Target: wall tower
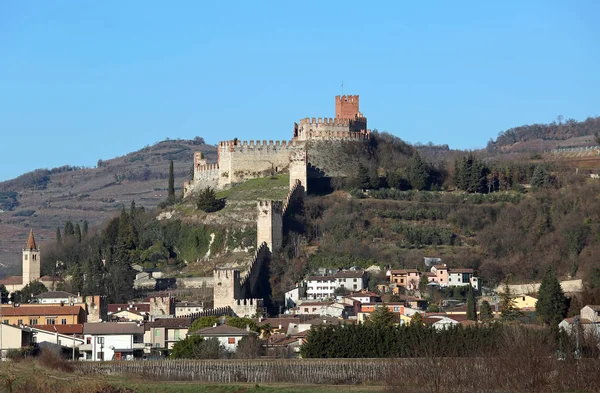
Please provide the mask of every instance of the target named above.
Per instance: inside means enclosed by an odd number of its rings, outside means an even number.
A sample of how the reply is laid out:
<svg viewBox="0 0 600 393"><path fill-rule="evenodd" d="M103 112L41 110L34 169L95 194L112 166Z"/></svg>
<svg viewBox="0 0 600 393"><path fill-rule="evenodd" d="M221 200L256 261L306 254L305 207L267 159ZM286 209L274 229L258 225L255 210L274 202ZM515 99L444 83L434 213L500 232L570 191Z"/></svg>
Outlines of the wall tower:
<svg viewBox="0 0 600 393"><path fill-rule="evenodd" d="M240 274L239 270L231 269L214 269L213 274L214 286L213 290L214 308L225 307L232 305L235 299L239 299L240 295Z"/></svg>
<svg viewBox="0 0 600 393"><path fill-rule="evenodd" d="M258 212L257 223L257 246L260 246L264 242L266 243L271 253L276 253L282 248L283 226L283 214L282 201L260 200L257 203Z"/></svg>
<svg viewBox="0 0 600 393"><path fill-rule="evenodd" d="M40 277L40 250L37 248L32 230L31 229L27 243L23 251L22 261L23 267L23 278L22 282L24 286L31 282L38 280Z"/></svg>
<svg viewBox="0 0 600 393"><path fill-rule="evenodd" d="M307 158L306 149L301 151L293 152L290 155L289 174L290 180L290 184L289 188L292 190L297 180L298 180L303 187L305 192L307 192Z"/></svg>
<svg viewBox="0 0 600 393"><path fill-rule="evenodd" d="M336 106L336 118L353 119L358 116L358 117L362 117L359 110L359 95L346 95L342 96L335 96Z"/></svg>

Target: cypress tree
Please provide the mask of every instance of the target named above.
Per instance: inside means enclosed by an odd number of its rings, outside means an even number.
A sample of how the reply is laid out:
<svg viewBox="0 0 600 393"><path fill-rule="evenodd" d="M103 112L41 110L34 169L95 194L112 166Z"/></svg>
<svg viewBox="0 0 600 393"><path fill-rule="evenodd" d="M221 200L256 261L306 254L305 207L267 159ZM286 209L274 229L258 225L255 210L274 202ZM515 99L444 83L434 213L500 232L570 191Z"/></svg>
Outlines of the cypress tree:
<svg viewBox="0 0 600 393"><path fill-rule="evenodd" d="M477 315L475 298L473 288L470 284L469 287L467 297L467 319L470 320L476 321L477 319Z"/></svg>
<svg viewBox="0 0 600 393"><path fill-rule="evenodd" d="M175 198L174 177L174 165L172 159L170 162L169 170L168 191L168 196L169 200L173 200Z"/></svg>
<svg viewBox="0 0 600 393"><path fill-rule="evenodd" d="M68 221L65 222L64 233L64 234L66 238L70 236L74 235L74 227L72 222L68 220Z"/></svg>
<svg viewBox="0 0 600 393"><path fill-rule="evenodd" d="M60 228L58 227L57 226L56 233L56 241L58 244L62 244L62 240Z"/></svg>
<svg viewBox="0 0 600 393"><path fill-rule="evenodd" d="M567 309L567 300L553 269L550 269L543 278L538 291L538 299L536 305L536 315L539 320L545 324L555 327L559 324L566 315Z"/></svg>
<svg viewBox="0 0 600 393"><path fill-rule="evenodd" d="M78 242L81 242L82 236L81 229L79 224L78 222L75 226L74 231L75 238L76 238Z"/></svg>
<svg viewBox="0 0 600 393"><path fill-rule="evenodd" d="M84 220L82 226L82 237L85 239L87 237L88 231L88 224L87 220Z"/></svg>
<svg viewBox="0 0 600 393"><path fill-rule="evenodd" d="M361 163L358 164L357 172L358 184L359 188L364 189L368 189L371 185L371 181L368 168L367 168Z"/></svg>

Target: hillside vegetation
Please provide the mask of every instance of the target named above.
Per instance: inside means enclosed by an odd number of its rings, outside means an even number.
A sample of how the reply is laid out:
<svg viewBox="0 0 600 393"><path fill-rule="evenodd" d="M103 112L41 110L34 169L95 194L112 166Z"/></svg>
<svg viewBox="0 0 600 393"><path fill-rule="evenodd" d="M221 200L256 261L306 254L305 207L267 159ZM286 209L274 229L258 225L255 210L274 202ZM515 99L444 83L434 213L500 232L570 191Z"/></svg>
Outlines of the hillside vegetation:
<svg viewBox="0 0 600 393"><path fill-rule="evenodd" d="M120 157L109 160L98 160L97 168L89 168L66 166L50 169L41 169L27 173L11 180L0 183L0 263L11 267L2 271L2 275L19 273L20 253L30 228L34 230L37 242L43 245L45 241L54 240L56 227L63 227L67 220L81 224L85 219L93 227L114 216L124 206L128 208L133 200L147 208L154 208L167 197L167 183L170 160L174 161L175 189L180 190L185 179L189 178L194 151L202 151L210 161L216 161L216 147L204 144L201 137L192 141L182 140L167 140Z"/></svg>

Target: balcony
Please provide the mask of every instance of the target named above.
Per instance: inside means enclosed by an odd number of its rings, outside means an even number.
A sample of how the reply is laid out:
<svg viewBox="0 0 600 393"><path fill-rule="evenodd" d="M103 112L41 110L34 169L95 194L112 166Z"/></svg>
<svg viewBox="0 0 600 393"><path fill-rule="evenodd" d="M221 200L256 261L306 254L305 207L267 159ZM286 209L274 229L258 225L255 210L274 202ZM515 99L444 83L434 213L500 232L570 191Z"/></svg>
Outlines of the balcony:
<svg viewBox="0 0 600 393"><path fill-rule="evenodd" d="M83 344L78 347L79 351L84 352L91 352L92 350L92 344Z"/></svg>
<svg viewBox="0 0 600 393"><path fill-rule="evenodd" d="M143 350L145 347L145 343L141 342L143 343L133 343L133 349L136 350Z"/></svg>

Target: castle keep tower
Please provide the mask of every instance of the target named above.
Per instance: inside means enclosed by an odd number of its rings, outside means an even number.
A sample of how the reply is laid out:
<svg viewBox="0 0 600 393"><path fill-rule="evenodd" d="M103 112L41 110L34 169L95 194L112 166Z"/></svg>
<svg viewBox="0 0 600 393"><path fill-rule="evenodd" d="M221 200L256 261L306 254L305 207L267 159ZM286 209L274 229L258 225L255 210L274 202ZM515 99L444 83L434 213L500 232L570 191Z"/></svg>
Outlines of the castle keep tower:
<svg viewBox="0 0 600 393"><path fill-rule="evenodd" d="M359 111L359 95L347 95L342 96L335 96L336 106L336 118L350 119L354 119L356 117L362 117Z"/></svg>
<svg viewBox="0 0 600 393"><path fill-rule="evenodd" d="M22 262L23 266L23 277L22 282L23 286L24 286L31 282L38 280L40 277L40 252L36 245L33 233L31 229L27 243L23 251L23 258Z"/></svg>
<svg viewBox="0 0 600 393"><path fill-rule="evenodd" d="M214 304L214 308L227 307L232 305L235 299L239 299L240 295L240 274L239 270L229 269L214 269L213 273L214 281L214 290L213 294Z"/></svg>
<svg viewBox="0 0 600 393"><path fill-rule="evenodd" d="M264 242L266 243L271 253L274 253L281 249L282 245L283 221L282 201L259 200L257 204L258 211L257 224L257 246L260 246Z"/></svg>

